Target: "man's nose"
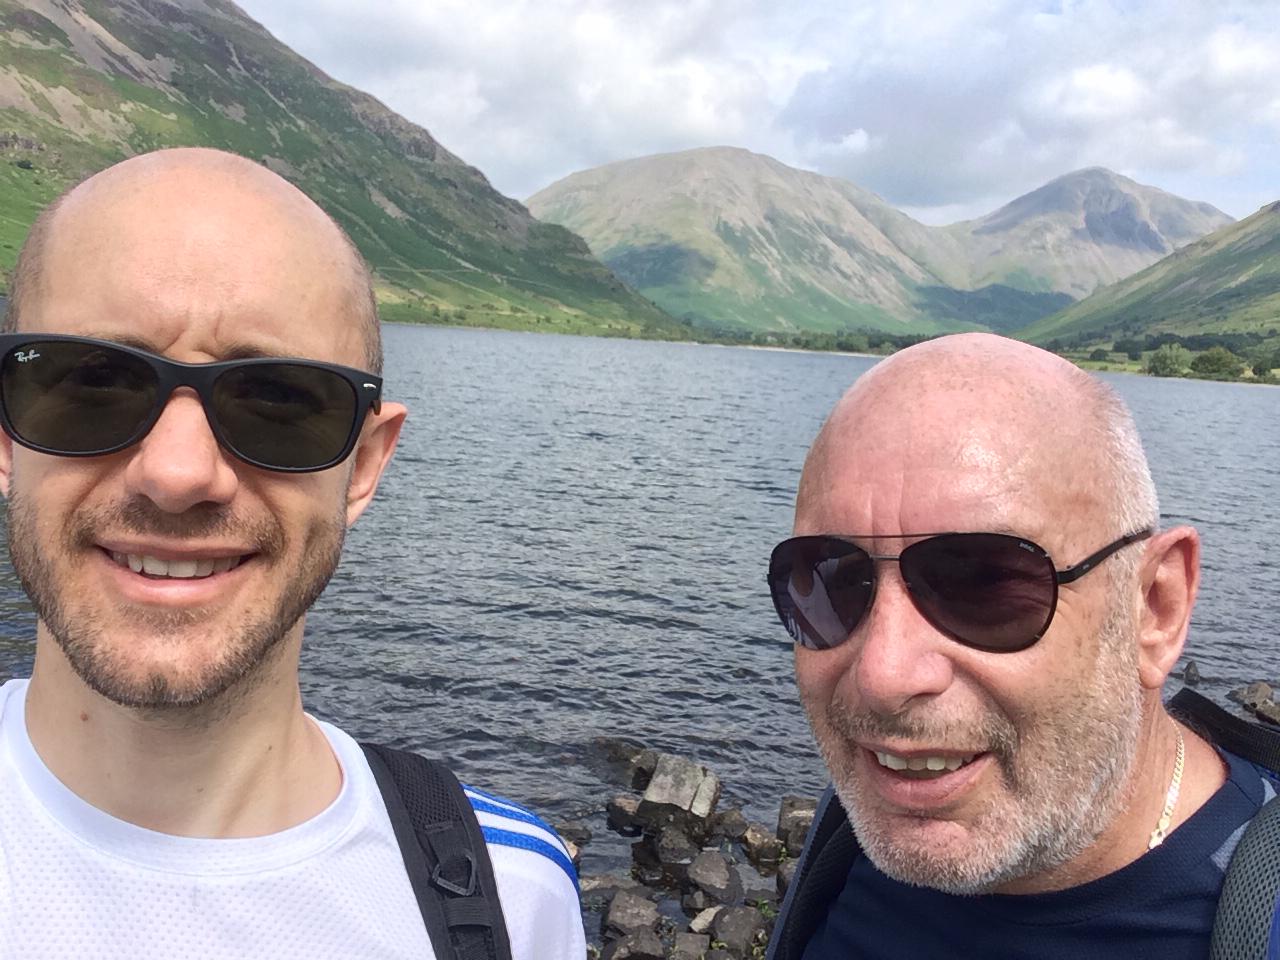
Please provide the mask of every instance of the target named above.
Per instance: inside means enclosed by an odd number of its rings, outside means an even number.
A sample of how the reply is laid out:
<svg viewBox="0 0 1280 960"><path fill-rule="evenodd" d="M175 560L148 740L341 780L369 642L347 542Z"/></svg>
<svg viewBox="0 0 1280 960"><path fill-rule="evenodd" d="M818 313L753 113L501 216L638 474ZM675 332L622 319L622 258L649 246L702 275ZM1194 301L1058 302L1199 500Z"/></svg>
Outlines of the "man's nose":
<svg viewBox="0 0 1280 960"><path fill-rule="evenodd" d="M213 434L199 397L188 388L179 388L169 399L158 421L133 451L126 473L126 481L131 491L145 496L167 513L181 513L200 503L228 503L238 488L238 475L230 460L230 455L221 448Z"/></svg>
<svg viewBox="0 0 1280 960"><path fill-rule="evenodd" d="M948 654L948 645L952 643L922 616L910 598L896 563L881 563L874 602L865 620L848 642L857 644L854 677L861 703L868 709L884 715L896 715L908 709L919 699L939 695L949 687L954 677L953 663Z"/></svg>

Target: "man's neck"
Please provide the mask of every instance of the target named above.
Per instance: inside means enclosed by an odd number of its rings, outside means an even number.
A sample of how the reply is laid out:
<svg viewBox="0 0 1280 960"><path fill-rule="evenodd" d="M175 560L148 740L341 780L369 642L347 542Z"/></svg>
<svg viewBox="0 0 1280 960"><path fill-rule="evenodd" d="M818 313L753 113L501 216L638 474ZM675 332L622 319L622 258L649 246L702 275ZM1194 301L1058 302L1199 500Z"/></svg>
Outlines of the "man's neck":
<svg viewBox="0 0 1280 960"><path fill-rule="evenodd" d="M1185 744L1185 756L1178 794L1166 834L1171 833L1201 808L1226 781L1227 767L1213 746L1185 726L1178 725L1158 702L1143 725L1129 779L1127 797L1113 821L1096 841L1074 859L1056 868L1006 884L992 892L1015 894L1048 892L1069 888L1106 876L1134 862L1148 850L1151 837L1164 811L1175 766L1179 729Z"/></svg>
<svg viewBox="0 0 1280 960"><path fill-rule="evenodd" d="M242 691L233 690L202 707L146 710L120 706L100 696L81 682L53 638L42 632L26 701L26 722L32 745L51 772L83 800L119 819L162 833L196 837L249 837L274 833L312 818L334 800L341 786L341 770L324 734L303 712L297 678L298 638L285 640L274 661Z"/></svg>

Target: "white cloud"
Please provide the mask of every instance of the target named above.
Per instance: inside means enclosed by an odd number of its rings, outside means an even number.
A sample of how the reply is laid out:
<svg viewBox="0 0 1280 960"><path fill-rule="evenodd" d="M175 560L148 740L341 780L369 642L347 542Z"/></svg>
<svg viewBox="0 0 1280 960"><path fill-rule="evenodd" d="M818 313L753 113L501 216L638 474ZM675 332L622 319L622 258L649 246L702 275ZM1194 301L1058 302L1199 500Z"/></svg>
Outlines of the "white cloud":
<svg viewBox="0 0 1280 960"><path fill-rule="evenodd" d="M1280 131L1280 28L1269 4L1243 2L1067 0L1058 3L811 0L649 0L382 0L377 6L345 0L240 0L250 14L334 77L375 94L485 172L500 190L521 198L569 172L626 157L720 143L744 146L801 166L848 178L930 219L1017 194L1071 169L1098 164L1224 207L1238 216L1252 211L1257 197L1280 197L1274 141Z"/></svg>

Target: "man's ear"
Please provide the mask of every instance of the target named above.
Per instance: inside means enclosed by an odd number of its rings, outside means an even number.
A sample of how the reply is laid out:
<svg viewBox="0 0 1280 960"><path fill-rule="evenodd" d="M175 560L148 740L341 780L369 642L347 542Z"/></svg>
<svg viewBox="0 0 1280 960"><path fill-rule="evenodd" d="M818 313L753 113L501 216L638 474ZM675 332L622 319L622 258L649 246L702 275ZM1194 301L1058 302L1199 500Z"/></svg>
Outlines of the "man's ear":
<svg viewBox="0 0 1280 960"><path fill-rule="evenodd" d="M1199 584L1200 539L1193 527L1183 526L1158 533L1147 544L1140 572L1139 647L1139 679L1145 689L1159 690L1182 653Z"/></svg>
<svg viewBox="0 0 1280 960"><path fill-rule="evenodd" d="M353 525L371 501L381 476L393 454L408 410L402 404L383 403L379 413L368 418L353 454L354 463L347 491L347 526Z"/></svg>
<svg viewBox="0 0 1280 960"><path fill-rule="evenodd" d="M12 467L13 459L13 443L8 434L0 429L0 495L7 499L10 493Z"/></svg>

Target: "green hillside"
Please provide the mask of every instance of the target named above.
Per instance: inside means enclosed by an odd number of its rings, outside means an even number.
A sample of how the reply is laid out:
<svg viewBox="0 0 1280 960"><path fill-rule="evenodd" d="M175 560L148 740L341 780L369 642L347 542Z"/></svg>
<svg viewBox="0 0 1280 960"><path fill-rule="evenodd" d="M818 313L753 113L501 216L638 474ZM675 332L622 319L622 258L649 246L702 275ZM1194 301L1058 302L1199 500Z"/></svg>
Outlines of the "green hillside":
<svg viewBox="0 0 1280 960"><path fill-rule="evenodd" d="M1185 200L1097 167L1065 175L982 218L942 227L921 224L871 192L847 181L790 167L772 158L733 147L710 147L621 161L570 175L528 198L535 215L579 233L615 273L663 308L703 330L726 335L790 336L875 329L909 337L953 330L984 328L1005 332L1024 326L1230 222L1230 217L1208 205Z"/></svg>
<svg viewBox="0 0 1280 960"><path fill-rule="evenodd" d="M1280 201L1266 206L1252 216L1190 244L1135 275L1100 290L1089 297L1018 332L1019 337L1041 343L1052 341L1081 345L1167 332L1183 337L1210 334L1253 333L1272 338L1280 327Z"/></svg>
<svg viewBox="0 0 1280 960"><path fill-rule="evenodd" d="M165 146L200 145L224 148L258 159L308 192L345 227L376 270L383 318L623 335L685 337L688 329L631 290L594 258L582 240L562 227L535 221L521 204L496 192L480 172L442 148L427 132L390 111L372 97L336 82L287 48L228 0L0 0L0 289L5 289L22 238L40 207L71 183L129 155Z"/></svg>

